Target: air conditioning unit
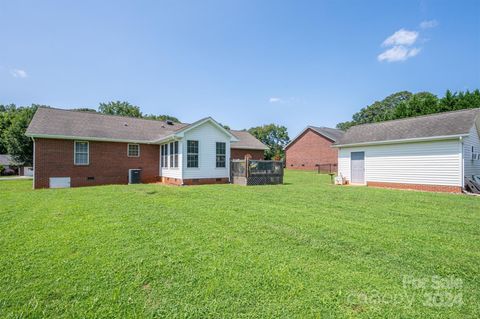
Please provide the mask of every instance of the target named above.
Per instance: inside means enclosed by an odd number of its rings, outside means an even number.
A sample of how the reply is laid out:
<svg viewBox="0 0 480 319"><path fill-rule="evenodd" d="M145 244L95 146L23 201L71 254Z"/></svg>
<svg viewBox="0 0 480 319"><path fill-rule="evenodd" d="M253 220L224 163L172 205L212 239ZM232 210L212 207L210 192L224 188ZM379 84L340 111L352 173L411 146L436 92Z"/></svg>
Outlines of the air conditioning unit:
<svg viewBox="0 0 480 319"><path fill-rule="evenodd" d="M128 183L131 184L139 184L141 181L141 169L129 169L129 174Z"/></svg>

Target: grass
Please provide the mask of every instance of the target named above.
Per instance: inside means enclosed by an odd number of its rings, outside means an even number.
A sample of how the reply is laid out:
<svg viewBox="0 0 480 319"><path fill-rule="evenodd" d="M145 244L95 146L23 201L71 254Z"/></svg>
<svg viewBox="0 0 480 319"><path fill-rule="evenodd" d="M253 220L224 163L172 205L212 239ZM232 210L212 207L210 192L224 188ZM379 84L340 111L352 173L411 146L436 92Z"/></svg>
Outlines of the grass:
<svg viewBox="0 0 480 319"><path fill-rule="evenodd" d="M287 171L284 185L248 187L225 185L174 187L158 185L125 185L31 191L31 181L0 181L0 318L163 317L199 318L212 317L359 318L407 317L480 318L480 197L329 185L329 176Z"/></svg>

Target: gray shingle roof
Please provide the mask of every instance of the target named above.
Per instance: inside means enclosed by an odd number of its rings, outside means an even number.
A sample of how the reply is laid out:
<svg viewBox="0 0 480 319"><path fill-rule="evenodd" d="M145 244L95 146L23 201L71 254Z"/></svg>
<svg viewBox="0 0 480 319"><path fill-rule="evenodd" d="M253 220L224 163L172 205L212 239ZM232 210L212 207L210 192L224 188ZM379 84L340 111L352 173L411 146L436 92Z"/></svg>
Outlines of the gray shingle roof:
<svg viewBox="0 0 480 319"><path fill-rule="evenodd" d="M318 127L309 125L304 129L294 138L290 140L288 144L283 148L286 149L291 145L306 131L310 129L324 136L334 142L338 141L343 135L345 132L341 130L332 128L324 127Z"/></svg>
<svg viewBox="0 0 480 319"><path fill-rule="evenodd" d="M174 123L171 126L164 121L142 119L122 116L108 115L91 112L82 112L69 110L50 108L39 108L35 114L26 132L28 136L37 136L65 138L76 138L93 139L147 143L159 140L168 136L190 125L183 123ZM247 132L247 134L242 133L236 134L237 130L231 132L241 140L235 143L237 148L242 145L246 148L257 149L263 149L264 145Z"/></svg>
<svg viewBox="0 0 480 319"><path fill-rule="evenodd" d="M179 124L169 125L164 121L149 120L120 116L108 115L90 112L82 112L50 108L39 108L35 114L26 132L28 136L42 135L87 138L96 138L108 140L119 140L145 142L150 142L164 137L187 125L185 124Z"/></svg>
<svg viewBox="0 0 480 319"><path fill-rule="evenodd" d="M0 154L0 165L8 166L13 165L13 166L20 165L20 164L15 161L10 155L6 154Z"/></svg>
<svg viewBox="0 0 480 319"><path fill-rule="evenodd" d="M341 145L358 144L399 140L409 139L430 138L457 135L468 134L480 112L480 108L478 108L422 116L382 122L354 126L347 130L343 137L335 145Z"/></svg>
<svg viewBox="0 0 480 319"><path fill-rule="evenodd" d="M342 138L345 132L341 130L332 128L325 127L321 127L309 126L308 127L322 135L330 139L335 142Z"/></svg>
<svg viewBox="0 0 480 319"><path fill-rule="evenodd" d="M231 148L234 149L253 149L264 150L269 148L247 131L230 130L231 133L236 136L239 140L238 142L235 142L231 144Z"/></svg>

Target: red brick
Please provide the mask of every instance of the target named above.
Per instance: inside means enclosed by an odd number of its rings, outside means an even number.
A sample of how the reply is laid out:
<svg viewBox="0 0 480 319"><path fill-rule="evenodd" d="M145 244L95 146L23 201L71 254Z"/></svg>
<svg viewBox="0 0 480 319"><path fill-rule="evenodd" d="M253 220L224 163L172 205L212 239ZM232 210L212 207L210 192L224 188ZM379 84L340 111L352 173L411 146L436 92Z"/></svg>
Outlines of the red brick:
<svg viewBox="0 0 480 319"><path fill-rule="evenodd" d="M264 152L263 150L259 150L239 149L231 149L231 159L245 159L246 156L249 156L250 159L257 160L263 160L264 158Z"/></svg>
<svg viewBox="0 0 480 319"><path fill-rule="evenodd" d="M367 182L367 186L375 187L390 188L402 189L415 190L433 192L441 192L458 193L462 193L462 188L459 186L436 185L416 184L395 183L383 182Z"/></svg>
<svg viewBox="0 0 480 319"><path fill-rule="evenodd" d="M156 182L159 178L158 174L159 170L159 145L140 144L140 157L127 157L127 143L101 142L89 141L90 154L89 165L81 166L74 165L74 140L47 139L35 138L35 171L34 188L49 188L49 177L71 177L71 187L110 184L128 184L128 169L142 169L141 178L142 183ZM94 180L87 180L87 177L94 177Z"/></svg>
<svg viewBox="0 0 480 319"><path fill-rule="evenodd" d="M338 149L331 147L334 142L311 129L308 129L286 148L286 169L294 169L315 170L317 169L316 164L335 164L335 170L338 159Z"/></svg>

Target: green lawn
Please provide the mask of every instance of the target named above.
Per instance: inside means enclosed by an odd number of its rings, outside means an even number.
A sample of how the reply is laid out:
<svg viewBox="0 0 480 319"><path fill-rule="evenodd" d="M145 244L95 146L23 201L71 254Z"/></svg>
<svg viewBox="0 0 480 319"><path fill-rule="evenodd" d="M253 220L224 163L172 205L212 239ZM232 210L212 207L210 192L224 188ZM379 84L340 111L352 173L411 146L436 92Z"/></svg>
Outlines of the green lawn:
<svg viewBox="0 0 480 319"><path fill-rule="evenodd" d="M112 186L32 191L30 181L0 181L0 318L91 317L187 317L191 318L280 317L289 318L388 317L409 318L413 317L480 318L480 197L329 185L329 176L305 172L286 171L285 185L248 187L225 185L174 187L158 185Z"/></svg>

